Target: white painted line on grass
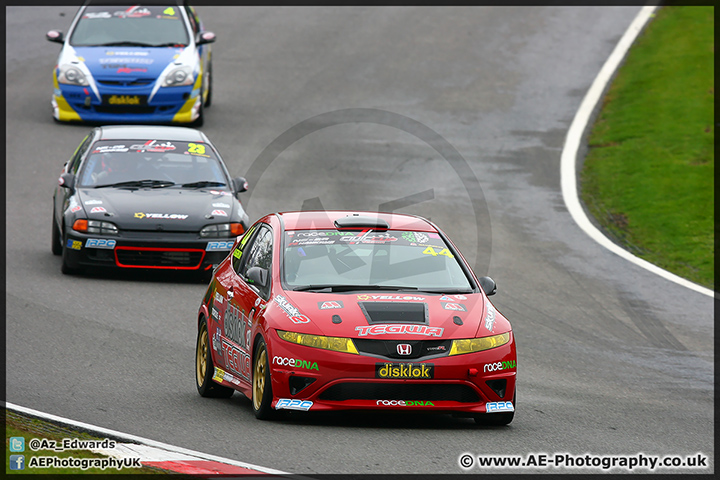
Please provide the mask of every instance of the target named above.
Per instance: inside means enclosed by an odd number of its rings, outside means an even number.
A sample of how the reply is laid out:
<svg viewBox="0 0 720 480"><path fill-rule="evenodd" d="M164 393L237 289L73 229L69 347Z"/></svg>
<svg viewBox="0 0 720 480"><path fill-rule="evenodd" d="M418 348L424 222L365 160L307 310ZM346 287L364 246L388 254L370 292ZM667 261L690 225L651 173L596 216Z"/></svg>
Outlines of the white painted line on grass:
<svg viewBox="0 0 720 480"><path fill-rule="evenodd" d="M577 155L582 137L594 109L601 98L605 89L622 60L639 33L656 10L657 6L644 6L631 24L603 66L584 98L568 131L561 157L561 190L566 205L571 215L580 228L601 245L623 258L647 270L687 288L711 297L716 296L712 290L689 281L663 269L632 254L614 243L590 222L578 199L576 168Z"/></svg>

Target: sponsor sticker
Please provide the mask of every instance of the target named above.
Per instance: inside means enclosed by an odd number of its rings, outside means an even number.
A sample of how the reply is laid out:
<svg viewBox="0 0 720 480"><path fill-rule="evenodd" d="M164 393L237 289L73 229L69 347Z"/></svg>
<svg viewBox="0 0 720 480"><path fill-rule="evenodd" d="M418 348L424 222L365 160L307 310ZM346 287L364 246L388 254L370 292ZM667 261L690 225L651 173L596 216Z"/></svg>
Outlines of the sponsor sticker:
<svg viewBox="0 0 720 480"><path fill-rule="evenodd" d="M81 250L82 246L82 241L68 239L66 246L71 249L76 250Z"/></svg>
<svg viewBox="0 0 720 480"><path fill-rule="evenodd" d="M76 212L82 209L82 207L78 205L76 205L71 208L71 212Z"/></svg>
<svg viewBox="0 0 720 480"><path fill-rule="evenodd" d="M447 303L441 302L442 307L447 310L458 311L463 311L463 312L467 311L466 307L464 305L457 303Z"/></svg>
<svg viewBox="0 0 720 480"><path fill-rule="evenodd" d="M250 379L251 363L250 356L245 352L237 348L226 341L222 341L221 344L222 353L228 367L241 376L248 380ZM237 384L237 381L225 379ZM226 371L226 376L228 375Z"/></svg>
<svg viewBox="0 0 720 480"><path fill-rule="evenodd" d="M433 327L425 325L405 324L376 324L378 325L366 326L359 326L355 328L359 336L375 335L408 334L412 334L430 336L441 337L445 328L441 327Z"/></svg>
<svg viewBox="0 0 720 480"><path fill-rule="evenodd" d="M311 320L308 317L300 313L298 309L287 300L284 296L280 295L276 295L274 299L278 306L283 310L293 323L299 324L303 323L307 323Z"/></svg>
<svg viewBox="0 0 720 480"><path fill-rule="evenodd" d="M102 213L106 212L106 209L103 207L93 207L90 212L91 213Z"/></svg>
<svg viewBox="0 0 720 480"><path fill-rule="evenodd" d="M277 410L284 409L307 411L312 407L313 403L312 401L295 399L280 398L277 402L275 407Z"/></svg>
<svg viewBox="0 0 720 480"><path fill-rule="evenodd" d="M212 206L216 208L230 208L231 206L231 205L224 203L212 203Z"/></svg>
<svg viewBox="0 0 720 480"><path fill-rule="evenodd" d="M409 401L403 400L377 400L376 403L377 406L435 406L431 401L423 401L421 400L417 401L407 400Z"/></svg>
<svg viewBox="0 0 720 480"><path fill-rule="evenodd" d="M320 310L331 309L339 309L343 308L343 304L342 301L324 301L322 302L318 302L318 307Z"/></svg>
<svg viewBox="0 0 720 480"><path fill-rule="evenodd" d="M492 332L494 324L495 316L495 310L492 305L488 304L488 310L484 321L484 325L487 330Z"/></svg>
<svg viewBox="0 0 720 480"><path fill-rule="evenodd" d="M309 370L314 370L319 371L318 367L317 362L313 362L300 359L290 358L286 357L274 356L272 363L276 365L287 366Z"/></svg>
<svg viewBox="0 0 720 480"><path fill-rule="evenodd" d="M421 301L425 300L425 297L414 296L404 295L377 295L365 294L357 295L357 299L361 301L374 300L392 300L415 301Z"/></svg>
<svg viewBox="0 0 720 480"><path fill-rule="evenodd" d="M184 214L174 214L160 213L156 213L134 212L134 218L143 219L162 219L181 220L185 220L190 215Z"/></svg>
<svg viewBox="0 0 720 480"><path fill-rule="evenodd" d="M483 372L491 372L515 368L516 366L516 360L510 361L505 361L486 364L483 367Z"/></svg>
<svg viewBox="0 0 720 480"><path fill-rule="evenodd" d="M216 209L211 212L211 215L216 216L228 216L226 212L224 210Z"/></svg>
<svg viewBox="0 0 720 480"><path fill-rule="evenodd" d="M86 240L85 246L86 248L109 249L114 249L116 245L116 240L112 239L98 239L90 238Z"/></svg>
<svg viewBox="0 0 720 480"><path fill-rule="evenodd" d="M221 369L217 367L215 367L215 369L213 379L214 381L221 382L223 379L225 374L224 370Z"/></svg>
<svg viewBox="0 0 720 480"><path fill-rule="evenodd" d="M422 363L384 363L375 363L375 377L383 379L430 379L434 378L434 364Z"/></svg>
<svg viewBox="0 0 720 480"><path fill-rule="evenodd" d="M216 241L212 242L208 242L206 249L206 251L228 251L232 249L234 242L232 241Z"/></svg>
<svg viewBox="0 0 720 480"><path fill-rule="evenodd" d="M88 200L84 202L86 206L87 205L98 205L104 203L100 200Z"/></svg>
<svg viewBox="0 0 720 480"><path fill-rule="evenodd" d="M511 401L502 401L500 402L490 402L486 403L486 413L507 412L513 412L514 408Z"/></svg>

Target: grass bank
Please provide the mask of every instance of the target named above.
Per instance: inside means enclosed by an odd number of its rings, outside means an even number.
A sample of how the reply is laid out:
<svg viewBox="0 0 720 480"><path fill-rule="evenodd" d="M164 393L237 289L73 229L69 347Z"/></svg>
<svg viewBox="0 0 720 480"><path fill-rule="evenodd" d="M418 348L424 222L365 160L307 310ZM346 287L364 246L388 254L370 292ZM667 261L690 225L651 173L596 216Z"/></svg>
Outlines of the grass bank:
<svg viewBox="0 0 720 480"><path fill-rule="evenodd" d="M612 238L636 255L678 275L709 288L714 287L714 7L696 6L669 6L659 8L633 46L610 87L589 137L589 149L580 177L581 197L590 212Z"/></svg>

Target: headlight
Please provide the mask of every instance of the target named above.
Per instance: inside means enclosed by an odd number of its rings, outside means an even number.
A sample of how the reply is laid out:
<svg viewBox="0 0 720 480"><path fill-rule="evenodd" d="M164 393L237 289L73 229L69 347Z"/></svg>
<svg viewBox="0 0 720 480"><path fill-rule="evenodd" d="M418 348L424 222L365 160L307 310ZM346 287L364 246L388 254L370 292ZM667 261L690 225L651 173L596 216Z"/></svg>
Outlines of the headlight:
<svg viewBox="0 0 720 480"><path fill-rule="evenodd" d="M277 330L279 337L289 342L311 347L347 353L359 354L351 339L347 338L332 337L328 337L316 335L303 334L292 332Z"/></svg>
<svg viewBox="0 0 720 480"><path fill-rule="evenodd" d="M117 226L110 222L93 220L77 219L73 225L73 230L74 230L86 233L90 233L108 235L118 235L118 230Z"/></svg>
<svg viewBox="0 0 720 480"><path fill-rule="evenodd" d="M217 224L205 226L200 232L200 236L204 238L206 237L227 238L239 236L244 232L244 228L241 223L226 223L222 224Z"/></svg>
<svg viewBox="0 0 720 480"><path fill-rule="evenodd" d="M193 72L191 67L186 65L178 67L168 72L165 77L161 85L164 87L192 85L194 82Z"/></svg>
<svg viewBox="0 0 720 480"><path fill-rule="evenodd" d="M510 338L510 332L493 336L469 339L453 340L449 355L449 356L463 354L472 353L486 350L501 346L509 342Z"/></svg>
<svg viewBox="0 0 720 480"><path fill-rule="evenodd" d="M70 64L65 64L59 67L58 83L65 84L85 86L89 84L88 80L86 76L77 66Z"/></svg>

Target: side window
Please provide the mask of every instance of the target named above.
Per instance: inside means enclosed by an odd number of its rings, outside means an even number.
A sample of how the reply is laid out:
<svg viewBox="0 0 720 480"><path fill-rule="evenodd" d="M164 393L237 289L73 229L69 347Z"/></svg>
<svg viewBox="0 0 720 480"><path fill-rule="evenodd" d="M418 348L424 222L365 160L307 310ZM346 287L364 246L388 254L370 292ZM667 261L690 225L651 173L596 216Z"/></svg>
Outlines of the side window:
<svg viewBox="0 0 720 480"><path fill-rule="evenodd" d="M243 236L235 250L232 253L233 256L232 261L232 266L235 273L239 274L242 262L243 256L243 252L248 242L253 235L257 225L253 225Z"/></svg>
<svg viewBox="0 0 720 480"><path fill-rule="evenodd" d="M197 34L200 30L199 22L193 7L186 5L185 7L188 18L190 21L194 34L197 35Z"/></svg>
<svg viewBox="0 0 720 480"><path fill-rule="evenodd" d="M79 145L70 161L70 165L68 167L68 172L76 175L81 162L81 159L87 151L91 143L93 135L92 133L87 135L81 144Z"/></svg>
<svg viewBox="0 0 720 480"><path fill-rule="evenodd" d="M270 276L273 250L273 240L272 231L267 226L261 226L256 235L248 246L248 251L243 255L246 256L245 262L241 264L239 275L246 279L248 270L253 267L259 267L264 269L268 272L268 280ZM261 296L266 297L270 290L269 279L268 284L263 287L258 285Z"/></svg>

